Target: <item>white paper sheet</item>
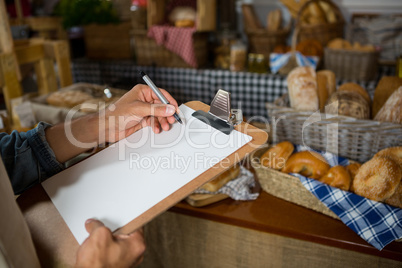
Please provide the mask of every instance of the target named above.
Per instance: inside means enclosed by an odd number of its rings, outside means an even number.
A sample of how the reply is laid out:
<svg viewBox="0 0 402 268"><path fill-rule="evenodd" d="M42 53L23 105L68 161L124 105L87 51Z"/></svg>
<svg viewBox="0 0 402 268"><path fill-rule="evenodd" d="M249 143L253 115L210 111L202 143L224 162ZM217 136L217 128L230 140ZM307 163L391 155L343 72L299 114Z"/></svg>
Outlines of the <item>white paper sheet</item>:
<svg viewBox="0 0 402 268"><path fill-rule="evenodd" d="M140 130L127 138L48 179L42 185L79 243L83 242L87 236L84 224L87 219L96 218L104 222L111 230L115 230L131 221L223 159L237 150L251 140L249 136L234 130L230 135L225 135L191 116L194 110L182 104L180 108L185 124L174 123L170 131L155 134L149 127Z"/></svg>

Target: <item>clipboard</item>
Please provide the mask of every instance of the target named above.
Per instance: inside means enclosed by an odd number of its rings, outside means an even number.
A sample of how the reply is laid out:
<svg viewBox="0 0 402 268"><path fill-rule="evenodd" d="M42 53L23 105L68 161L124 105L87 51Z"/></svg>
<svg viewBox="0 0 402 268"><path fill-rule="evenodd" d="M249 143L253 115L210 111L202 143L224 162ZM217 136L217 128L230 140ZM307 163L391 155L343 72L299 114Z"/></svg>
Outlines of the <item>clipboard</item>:
<svg viewBox="0 0 402 268"><path fill-rule="evenodd" d="M17 200L31 230L33 238L41 241L35 244L44 247L38 250L48 258L52 259L54 258L63 260L63 262L74 261L75 254L78 244L63 219L42 187L39 185L21 195ZM115 233L120 234L129 233L137 229L185 198L196 189L226 170L227 169L217 164L214 167L207 170L165 198L160 202L156 204L141 215L115 231ZM241 160L265 143L269 137L266 132L244 122L234 127L234 129L251 137L250 141L233 153L224 159L230 163L230 166ZM198 101L194 101L184 104L188 107L197 110L208 112L210 106ZM44 240L49 240L51 246L47 247ZM51 253L45 253L50 250Z"/></svg>

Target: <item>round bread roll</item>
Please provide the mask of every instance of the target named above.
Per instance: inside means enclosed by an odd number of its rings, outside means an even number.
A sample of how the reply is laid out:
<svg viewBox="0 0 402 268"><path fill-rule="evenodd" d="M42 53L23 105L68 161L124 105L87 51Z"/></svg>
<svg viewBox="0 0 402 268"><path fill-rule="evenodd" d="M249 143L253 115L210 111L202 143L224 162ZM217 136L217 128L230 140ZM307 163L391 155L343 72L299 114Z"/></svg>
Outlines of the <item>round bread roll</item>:
<svg viewBox="0 0 402 268"><path fill-rule="evenodd" d="M309 177L314 179L318 179L325 175L329 171L330 167L328 163L324 157L318 153L311 151L302 151L292 154L288 160L282 170L282 172L287 173L298 173L306 177Z"/></svg>
<svg viewBox="0 0 402 268"><path fill-rule="evenodd" d="M185 20L194 22L196 19L196 11L193 9L195 8L184 6L177 6L170 12L169 17L169 21L173 24L175 24L176 21L183 21Z"/></svg>
<svg viewBox="0 0 402 268"><path fill-rule="evenodd" d="M234 179L239 175L240 171L240 165L234 165L210 181L206 183L202 186L200 188L211 192L215 192L217 191L223 186L230 181Z"/></svg>
<svg viewBox="0 0 402 268"><path fill-rule="evenodd" d="M327 47L333 49L348 49L352 48L352 45L347 40L340 38L336 38L328 42Z"/></svg>
<svg viewBox="0 0 402 268"><path fill-rule="evenodd" d="M284 141L277 144L270 148L260 157L260 161L261 165L278 170L282 169L290 156L293 152L294 148L293 144L287 141Z"/></svg>
<svg viewBox="0 0 402 268"><path fill-rule="evenodd" d="M351 164L350 164L346 166L346 168L350 175L352 180L353 180L356 175L358 171L361 166L361 164L356 162Z"/></svg>
<svg viewBox="0 0 402 268"><path fill-rule="evenodd" d="M394 194L389 197L389 198L384 201L386 204L394 206L400 208L402 208L402 183L399 183L399 184Z"/></svg>
<svg viewBox="0 0 402 268"><path fill-rule="evenodd" d="M402 168L402 146L398 147L391 147L383 149L378 152L373 156L375 157L379 157L379 156L391 158L393 160Z"/></svg>
<svg viewBox="0 0 402 268"><path fill-rule="evenodd" d="M334 187L347 191L350 189L351 181L351 177L349 173L345 167L340 165L336 165L338 166L331 167L327 173L318 180L320 181Z"/></svg>
<svg viewBox="0 0 402 268"><path fill-rule="evenodd" d="M310 39L305 39L307 40L300 41L296 46L296 51L298 51L302 54L306 56L317 56L321 58L323 57L323 48L321 44L318 40Z"/></svg>
<svg viewBox="0 0 402 268"><path fill-rule="evenodd" d="M345 83L341 85L338 89L338 91L342 91L355 92L361 95L367 102L370 106L371 100L371 99L367 91L362 87L356 83L352 82L348 82L350 83Z"/></svg>
<svg viewBox="0 0 402 268"><path fill-rule="evenodd" d="M362 196L375 201L383 201L389 198L394 194L398 187L401 181L402 175L401 169L397 163L391 159L383 156L379 156L373 158L362 165L353 181L353 189L355 193Z"/></svg>
<svg viewBox="0 0 402 268"><path fill-rule="evenodd" d="M72 90L70 91L61 91L55 92L49 95L46 100L49 104L54 106L72 108L80 104L93 98L90 94L80 91L76 91Z"/></svg>
<svg viewBox="0 0 402 268"><path fill-rule="evenodd" d="M392 93L392 94L387 100L382 107L378 112L374 118L374 120L378 121L387 122L391 122L395 123L402 124L402 86Z"/></svg>
<svg viewBox="0 0 402 268"><path fill-rule="evenodd" d="M193 20L178 20L176 21L175 22L175 26L178 27L194 27L195 23Z"/></svg>
<svg viewBox="0 0 402 268"><path fill-rule="evenodd" d="M326 113L331 114L337 114L346 116L350 116L359 119L370 119L370 107L366 100L360 95L355 92L341 91L338 90L330 96L327 101L325 109Z"/></svg>
<svg viewBox="0 0 402 268"><path fill-rule="evenodd" d="M315 71L312 67L306 66L294 68L287 76L287 81L288 91L290 102L291 107L297 110L315 111L319 109L316 75Z"/></svg>

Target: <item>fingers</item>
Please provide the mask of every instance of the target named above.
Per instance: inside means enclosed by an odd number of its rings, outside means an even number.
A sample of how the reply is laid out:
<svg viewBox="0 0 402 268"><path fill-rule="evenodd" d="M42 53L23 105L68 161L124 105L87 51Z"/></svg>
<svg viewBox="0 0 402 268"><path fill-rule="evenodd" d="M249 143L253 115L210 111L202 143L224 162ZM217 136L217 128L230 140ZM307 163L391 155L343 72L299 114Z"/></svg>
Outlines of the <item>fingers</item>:
<svg viewBox="0 0 402 268"><path fill-rule="evenodd" d="M137 115L141 117L151 116L158 117L165 117L172 116L176 111L176 110L175 106L168 104L169 105L161 104L153 104L141 102L136 102L133 106L134 112L133 110L134 115Z"/></svg>
<svg viewBox="0 0 402 268"><path fill-rule="evenodd" d="M88 233L90 234L98 228L101 227L105 226L104 225L102 222L94 219L88 219L85 223L85 227Z"/></svg>
<svg viewBox="0 0 402 268"><path fill-rule="evenodd" d="M134 91L138 93L142 93L145 99L143 101L154 103L155 102L160 102L160 100L158 97L149 86L141 84L137 84L133 89L135 89ZM160 92L163 94L170 104L178 108L178 106L177 102L170 94L170 93L165 90L161 88L159 88Z"/></svg>

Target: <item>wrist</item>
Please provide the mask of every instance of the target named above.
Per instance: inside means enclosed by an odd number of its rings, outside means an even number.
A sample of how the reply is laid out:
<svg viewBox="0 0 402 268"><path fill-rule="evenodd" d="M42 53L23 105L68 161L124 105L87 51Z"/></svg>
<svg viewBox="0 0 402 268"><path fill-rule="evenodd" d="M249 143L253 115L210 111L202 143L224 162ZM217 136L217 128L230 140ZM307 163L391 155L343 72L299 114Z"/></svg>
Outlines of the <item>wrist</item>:
<svg viewBox="0 0 402 268"><path fill-rule="evenodd" d="M92 148L98 146L99 142L100 124L98 114L92 114L84 116L72 121L70 125L65 127L70 127L72 137L72 141L76 141L75 142L82 145L76 145L79 147L88 148ZM69 132L66 128L66 135L68 136Z"/></svg>

